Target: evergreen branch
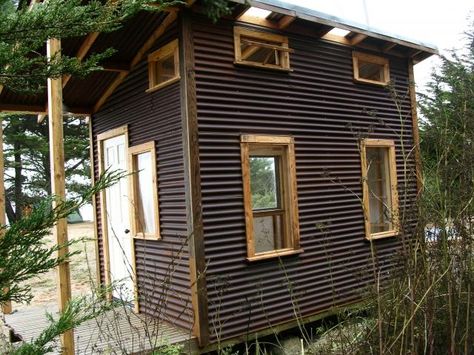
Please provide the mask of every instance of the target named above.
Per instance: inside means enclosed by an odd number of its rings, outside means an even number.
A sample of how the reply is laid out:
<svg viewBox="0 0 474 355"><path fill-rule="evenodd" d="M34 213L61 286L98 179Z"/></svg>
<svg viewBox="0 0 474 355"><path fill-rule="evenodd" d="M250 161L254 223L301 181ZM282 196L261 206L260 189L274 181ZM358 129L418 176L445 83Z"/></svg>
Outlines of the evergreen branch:
<svg viewBox="0 0 474 355"><path fill-rule="evenodd" d="M57 201L57 197L51 196L47 198L27 216L12 224L8 228L2 227L4 235L0 240L0 303L12 300L19 302L28 302L32 297L30 288L19 283L46 272L67 260L76 253L69 253L63 257L54 256L60 248L71 245L75 241L71 241L64 245L56 245L49 247L45 245L45 237L49 235L51 228L61 219L66 217L91 200L96 193L114 184L120 179L126 176L125 172L117 171L113 172L107 171L100 177L95 185L87 190L77 198L59 202L55 207L51 208L52 201Z"/></svg>

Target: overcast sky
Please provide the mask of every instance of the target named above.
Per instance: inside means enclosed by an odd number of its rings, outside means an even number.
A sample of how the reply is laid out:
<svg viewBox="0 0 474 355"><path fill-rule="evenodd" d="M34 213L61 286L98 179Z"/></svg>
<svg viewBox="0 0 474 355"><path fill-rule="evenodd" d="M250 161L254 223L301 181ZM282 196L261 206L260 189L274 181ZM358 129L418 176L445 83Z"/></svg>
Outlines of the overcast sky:
<svg viewBox="0 0 474 355"><path fill-rule="evenodd" d="M307 7L364 24L368 24L372 27L438 46L441 53L447 49L462 48L464 44L462 40L464 31L466 31L474 19L474 0L468 0L359 0L284 0L288 2ZM415 66L415 79L419 90L423 91L423 85L429 78L431 68L439 63L436 58L432 57Z"/></svg>

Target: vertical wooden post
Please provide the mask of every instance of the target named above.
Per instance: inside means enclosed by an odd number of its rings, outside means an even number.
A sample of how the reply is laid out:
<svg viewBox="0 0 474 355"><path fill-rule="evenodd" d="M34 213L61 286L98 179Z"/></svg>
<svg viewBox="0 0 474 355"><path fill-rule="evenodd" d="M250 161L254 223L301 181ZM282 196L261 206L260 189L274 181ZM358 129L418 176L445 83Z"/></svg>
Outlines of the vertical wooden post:
<svg viewBox="0 0 474 355"><path fill-rule="evenodd" d="M0 117L0 225L6 225L5 212L5 198L4 177L4 165L3 142L3 131L2 120ZM2 304L2 311L4 314L8 314L12 313L12 306L10 301Z"/></svg>
<svg viewBox="0 0 474 355"><path fill-rule="evenodd" d="M414 75L414 71L413 69L414 65L413 60L409 60L408 66L409 84L409 90L411 106L412 126L413 142L415 157L415 164L417 184L417 193L419 194L423 188L423 183L422 170L420 150L420 143L418 123L417 107L416 92Z"/></svg>
<svg viewBox="0 0 474 355"><path fill-rule="evenodd" d="M63 133L62 100L62 78L52 79L48 80L48 104L49 126L49 139L51 174L51 189L52 193L59 200L53 203L55 204L60 200L65 198L65 175L64 156ZM70 277L69 262L62 262L57 269L58 291L58 298L59 311L63 312L71 296ZM64 244L68 242L67 229L67 220L64 218L59 220L53 229L53 234L57 244ZM74 354L74 338L73 331L71 330L62 334L61 339L63 350L63 354L68 355ZM61 44L59 39L50 39L47 43L47 54L49 59L59 56L61 49ZM60 257L65 255L69 252L67 247L63 247L57 252Z"/></svg>
<svg viewBox="0 0 474 355"><path fill-rule="evenodd" d="M209 330L208 307L206 279L205 271L206 267L204 248L202 217L201 184L199 166L199 150L197 118L197 107L193 37L189 12L182 11L180 22L181 29L179 42L180 58L181 94L181 109L182 113L185 180L186 188L185 193L187 209L187 217L189 245L189 254L191 293L194 316L193 334L198 338L199 345L203 347L209 344Z"/></svg>

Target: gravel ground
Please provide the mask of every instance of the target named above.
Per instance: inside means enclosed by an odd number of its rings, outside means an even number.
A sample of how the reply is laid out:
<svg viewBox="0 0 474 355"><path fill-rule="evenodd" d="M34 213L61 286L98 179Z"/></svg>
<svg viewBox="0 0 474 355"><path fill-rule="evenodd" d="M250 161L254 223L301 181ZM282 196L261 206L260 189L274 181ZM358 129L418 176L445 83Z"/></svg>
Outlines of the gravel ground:
<svg viewBox="0 0 474 355"><path fill-rule="evenodd" d="M77 296L90 293L91 287L91 279L95 284L96 278L96 261L94 235L94 224L91 222L82 222L84 223L70 224L68 227L68 235L70 240L80 240L71 247L71 251L80 251L80 254L73 256L70 264L71 270L71 275L72 295ZM27 282L31 285L34 296L30 304L36 306L43 306L57 303L56 269ZM13 309L17 309L29 306L24 304L13 303ZM49 239L49 243L53 243L52 234Z"/></svg>

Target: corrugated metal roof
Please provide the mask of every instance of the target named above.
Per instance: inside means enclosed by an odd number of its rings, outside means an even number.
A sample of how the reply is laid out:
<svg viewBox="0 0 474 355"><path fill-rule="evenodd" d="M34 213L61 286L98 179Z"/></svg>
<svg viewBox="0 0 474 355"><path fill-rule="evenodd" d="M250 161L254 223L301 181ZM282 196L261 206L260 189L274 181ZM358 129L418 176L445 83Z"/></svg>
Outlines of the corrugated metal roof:
<svg viewBox="0 0 474 355"><path fill-rule="evenodd" d="M432 44L391 33L387 31L376 28L366 24L362 24L351 20L305 7L278 0L231 0L236 3L245 4L255 7L269 10L274 12L292 16L309 21L328 25L368 35L369 36L401 44L405 46L419 49L430 53L437 54L438 50L436 46Z"/></svg>

